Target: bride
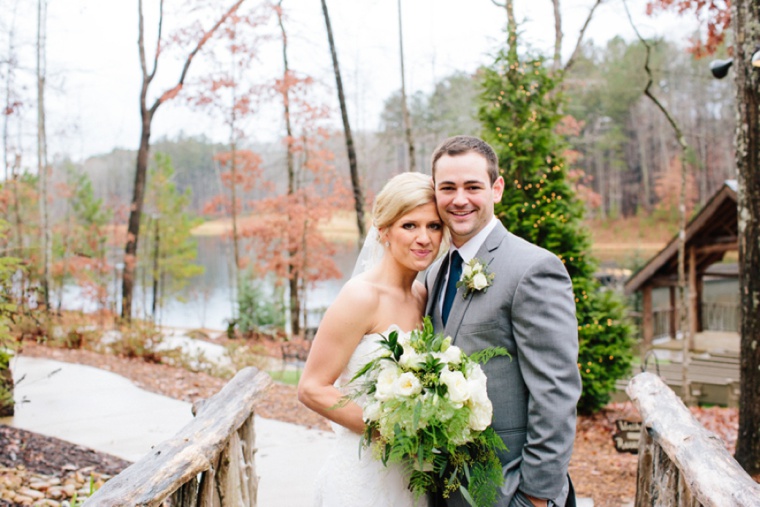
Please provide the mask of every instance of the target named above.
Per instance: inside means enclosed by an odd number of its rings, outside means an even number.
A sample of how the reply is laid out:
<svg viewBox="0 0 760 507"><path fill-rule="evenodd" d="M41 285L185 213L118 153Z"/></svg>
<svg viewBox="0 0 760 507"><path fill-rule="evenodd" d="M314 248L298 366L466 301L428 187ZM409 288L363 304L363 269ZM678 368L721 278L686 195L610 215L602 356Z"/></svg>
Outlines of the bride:
<svg viewBox="0 0 760 507"><path fill-rule="evenodd" d="M404 470L397 466L386 467L365 448L360 455L360 440L365 428L360 400L332 409L347 392L342 389L355 372L379 353L377 339L395 329L400 333L408 333L419 326L423 317L427 295L423 284L415 280L419 272L425 270L438 256L444 233L444 226L436 210L433 184L430 177L417 173L403 173L391 179L377 196L373 210L373 225L359 259L354 277L347 282L325 314L315 338L298 387L298 399L311 409L332 421L337 436L336 443L319 474L316 485L315 506L335 507L352 506L415 506L413 494L407 489L408 478ZM366 271L362 271L362 262L368 263Z"/></svg>

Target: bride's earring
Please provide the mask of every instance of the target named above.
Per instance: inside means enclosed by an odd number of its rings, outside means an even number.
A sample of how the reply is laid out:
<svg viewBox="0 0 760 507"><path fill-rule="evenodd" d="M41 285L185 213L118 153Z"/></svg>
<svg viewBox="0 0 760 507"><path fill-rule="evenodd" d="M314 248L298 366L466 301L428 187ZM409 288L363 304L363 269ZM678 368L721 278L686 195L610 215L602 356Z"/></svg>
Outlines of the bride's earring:
<svg viewBox="0 0 760 507"><path fill-rule="evenodd" d="M390 245L389 241L385 241L384 244L384 245L387 249Z"/></svg>

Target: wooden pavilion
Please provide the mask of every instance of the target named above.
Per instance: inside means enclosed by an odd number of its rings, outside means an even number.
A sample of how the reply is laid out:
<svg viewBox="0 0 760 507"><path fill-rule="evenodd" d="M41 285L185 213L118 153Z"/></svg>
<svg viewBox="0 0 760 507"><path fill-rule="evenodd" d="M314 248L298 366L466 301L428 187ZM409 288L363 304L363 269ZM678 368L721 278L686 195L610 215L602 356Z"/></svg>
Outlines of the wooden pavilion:
<svg viewBox="0 0 760 507"><path fill-rule="evenodd" d="M738 251L737 196L737 180L727 180L688 224L685 233L685 271L687 283L690 348L694 349L694 336L703 331L702 302L705 276L738 278L738 269L719 269L713 265L722 261L728 251ZM669 336L675 339L678 327L677 295L678 281L678 234L663 249L628 279L624 286L625 293L629 295L640 291L642 295L642 352L651 349L654 333L654 313L652 293L654 288L669 287Z"/></svg>

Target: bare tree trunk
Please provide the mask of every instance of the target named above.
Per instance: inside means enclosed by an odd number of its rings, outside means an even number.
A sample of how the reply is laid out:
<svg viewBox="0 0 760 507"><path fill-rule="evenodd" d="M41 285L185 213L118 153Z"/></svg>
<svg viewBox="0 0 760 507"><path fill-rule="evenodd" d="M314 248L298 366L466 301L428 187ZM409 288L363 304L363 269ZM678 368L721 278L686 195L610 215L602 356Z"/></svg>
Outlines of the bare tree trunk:
<svg viewBox="0 0 760 507"><path fill-rule="evenodd" d="M50 280L52 268L52 248L51 227L49 222L48 207L49 170L47 156L45 117L45 103L44 99L46 72L46 34L47 0L38 0L37 33L37 96L38 100L37 109L38 124L37 135L37 143L39 190L40 224L43 271L42 278L43 300L46 311L50 311L50 290L51 284Z"/></svg>
<svg viewBox="0 0 760 507"><path fill-rule="evenodd" d="M291 332L293 336L301 335L300 316L300 298L299 271L294 265L292 261L297 255L294 238L290 238L290 232L285 230L286 241L288 245L288 259L289 309L290 314ZM286 83L283 94L284 114L286 127L287 141L286 161L288 182L287 193L290 198L296 193L296 180L293 147L294 141L290 114L289 99L289 90ZM278 2L277 16L282 35L283 47L282 51L283 63L283 77L286 81L290 72L287 52L287 47L288 40L283 21L281 8L282 0ZM292 214L292 206L288 206L288 224L292 223L295 219ZM306 230L304 227L304 235Z"/></svg>
<svg viewBox="0 0 760 507"><path fill-rule="evenodd" d="M690 318L691 306L687 304L686 293L685 254L686 232L686 204L687 162L686 157L689 147L679 126L671 114L650 90L654 80L649 65L651 53L651 45L643 38L634 24L627 5L624 0L624 4L631 26L646 49L646 59L644 67L648 77L648 82L643 92L663 114L673 130L677 141L681 148L681 180L679 200L678 267L679 311L679 328L682 334L682 351L683 355L682 382L682 399L686 405L694 404L694 400L691 394L690 381L688 374L690 359L690 350L693 344L693 333L690 325L694 320Z"/></svg>
<svg viewBox="0 0 760 507"><path fill-rule="evenodd" d="M735 458L750 475L760 472L760 349L757 345L760 340L760 246L757 241L760 236L760 140L760 77L749 63L757 42L760 38L760 5L754 0L733 0L732 5L732 22L734 33L734 63L737 89L736 162L738 177L738 215L741 318L739 427Z"/></svg>
<svg viewBox="0 0 760 507"><path fill-rule="evenodd" d="M14 69L15 55L14 40L15 42L15 6L14 9L14 21L8 33L8 69L5 78L5 113L3 116L3 153L4 181L10 181L11 177L11 168L9 148L9 124L12 108L12 93Z"/></svg>
<svg viewBox="0 0 760 507"><path fill-rule="evenodd" d="M649 140L648 135L648 128L646 131L639 127L637 130L639 157L640 157L641 185L641 192L639 205L647 214L651 209L651 192L650 171L647 150L647 144ZM641 122L636 121L636 125Z"/></svg>
<svg viewBox="0 0 760 507"><path fill-rule="evenodd" d="M400 63L401 77L401 93L402 111L404 126L406 140L408 148L409 167L409 171L414 172L416 169L416 162L415 151L412 133L411 121L407 103L407 99L405 83L405 75L404 58L401 0L397 0L399 35Z"/></svg>
<svg viewBox="0 0 760 507"><path fill-rule="evenodd" d="M600 206L599 210L601 219L603 220L607 218L608 202L609 198L608 191L606 184L605 167L605 152L596 147L593 152L593 156L595 171L595 177L596 183L600 197ZM598 146L602 133L600 123L598 120L594 127L595 139L594 145Z"/></svg>
<svg viewBox="0 0 760 507"><path fill-rule="evenodd" d="M152 281L152 307L151 315L154 323L156 323L159 293L160 266L159 262L160 250L160 232L159 217L153 218L154 232L153 258Z"/></svg>
<svg viewBox="0 0 760 507"><path fill-rule="evenodd" d="M240 250L240 240L238 230L239 215L238 210L237 179L237 140L236 125L237 116L236 112L238 79L233 79L231 103L230 132L230 151L231 155L230 160L231 185L230 189L232 232L233 256L233 277L236 293L239 293L241 261ZM233 76L235 72L234 51L231 64ZM237 36L237 27L232 27L235 32L234 38Z"/></svg>
<svg viewBox="0 0 760 507"><path fill-rule="evenodd" d="M562 22L560 6L560 0L552 0L555 24L555 39L553 60L552 67L552 72L557 72L561 67L561 54L563 34L562 29Z"/></svg>
<svg viewBox="0 0 760 507"><path fill-rule="evenodd" d="M19 191L20 179L21 159L20 154L17 154L14 160L14 164L12 168L13 186L14 200L13 207L15 222L16 247L18 250L18 255L23 257L26 253L25 251L21 210L21 197ZM26 287L27 277L26 270L22 270L21 275L19 305L19 309L22 313L25 307L26 297Z"/></svg>
<svg viewBox="0 0 760 507"><path fill-rule="evenodd" d="M584 23L579 33L574 50L572 54L566 63L563 70L566 72L570 69L575 62L577 57L581 50L585 33L593 17L594 12L603 0L596 0L596 1L590 10ZM553 0L555 3L555 9L559 9L558 0ZM557 25L561 27L561 23L557 22ZM561 49L561 42L560 44L560 51Z"/></svg>
<svg viewBox="0 0 760 507"><path fill-rule="evenodd" d="M321 3L326 26L337 90L344 130L350 173L354 196L354 202L357 219L357 225L359 233L358 243L360 248L363 243L366 232L364 213L364 198L359 179L356 154L353 137L351 133L350 125L346 105L341 76L326 0L321 0Z"/></svg>
<svg viewBox="0 0 760 507"><path fill-rule="evenodd" d="M496 0L492 0L492 3L497 6L505 9L507 17L507 34L508 38L507 42L509 47L508 54L510 60L517 61L517 24L514 12L514 5L513 0L506 0L504 4L500 4Z"/></svg>
<svg viewBox="0 0 760 507"><path fill-rule="evenodd" d="M231 130L232 130L230 146L231 156L230 163L231 185L230 189L232 233L233 253L233 277L236 287L240 281L239 271L241 266L239 241L238 226L238 207L237 184L236 142L234 138L234 125ZM233 126L235 121L233 117Z"/></svg>
<svg viewBox="0 0 760 507"><path fill-rule="evenodd" d="M239 7L246 0L236 0L233 4L220 18L212 28L201 36L197 44L186 57L178 82L156 99L150 108L147 105L147 93L157 69L160 52L162 48L163 0L159 4L158 30L156 46L150 72L147 67L145 48L143 5L142 0L138 0L139 27L138 44L142 74L142 82L140 95L141 133L136 163L135 179L128 223L122 279L122 300L121 317L126 321L130 321L132 314L132 302L137 256L137 251L141 216L144 203L146 181L150 147L151 125L155 112L162 103L174 97L182 88L190 66L194 58L215 32Z"/></svg>

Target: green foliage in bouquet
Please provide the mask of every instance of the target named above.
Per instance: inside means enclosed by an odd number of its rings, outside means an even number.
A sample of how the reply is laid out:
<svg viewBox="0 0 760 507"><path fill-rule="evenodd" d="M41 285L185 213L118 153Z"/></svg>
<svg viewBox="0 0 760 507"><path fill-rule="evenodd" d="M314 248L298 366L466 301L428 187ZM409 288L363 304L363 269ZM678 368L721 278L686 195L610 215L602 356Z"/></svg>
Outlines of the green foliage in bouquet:
<svg viewBox="0 0 760 507"><path fill-rule="evenodd" d="M516 52L501 51L491 66L482 70L482 90L479 117L483 126L483 137L496 151L505 186L501 202L496 205L496 215L509 231L556 254L565 265L573 284L578 322L580 348L578 366L583 384L583 391L578 406L579 413L593 413L608 403L616 381L629 373L631 364L632 329L626 318L624 302L618 295L604 289L594 277L598 262L590 255L590 235L583 225L584 207L573 186L581 173L569 170L567 158L568 146L560 133L562 96L557 87L560 78L551 74L541 58L518 60Z"/></svg>
<svg viewBox="0 0 760 507"><path fill-rule="evenodd" d="M509 355L505 348L488 348L469 357L451 343L451 338L435 333L430 318L426 316L421 329L407 334L393 330L379 341L382 353L359 370L351 381L356 387L350 398L365 398L364 415L366 429L362 444L370 448L384 464L397 463L411 471L410 488L417 498L428 492L437 492L447 497L458 490L472 506L492 505L498 497L499 486L503 483L502 469L497 452L506 450L504 443L490 426L493 409L486 390L486 377L476 359L484 363L493 357Z"/></svg>

